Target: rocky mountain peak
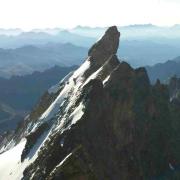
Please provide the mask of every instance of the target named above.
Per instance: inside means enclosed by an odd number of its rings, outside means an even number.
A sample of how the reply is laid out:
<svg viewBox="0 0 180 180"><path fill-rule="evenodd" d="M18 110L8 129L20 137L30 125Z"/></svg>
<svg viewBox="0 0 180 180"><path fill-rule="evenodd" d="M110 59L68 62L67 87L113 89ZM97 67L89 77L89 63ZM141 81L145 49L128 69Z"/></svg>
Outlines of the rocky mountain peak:
<svg viewBox="0 0 180 180"><path fill-rule="evenodd" d="M98 64L102 64L106 61L108 57L114 54L116 54L119 44L119 41L120 33L117 28L116 26L111 26L113 27L108 28L104 35L104 36L91 47L88 53L88 55L89 57L90 55L92 63L94 61Z"/></svg>
<svg viewBox="0 0 180 180"><path fill-rule="evenodd" d="M0 164L0 171L4 178L2 179L13 179L14 174L19 175L23 180L30 179L34 180L38 179L53 180L58 179L67 180L118 180L116 179L129 180L160 179L162 175L171 174L172 171L179 171L180 159L179 153L180 149L179 141L180 137L180 125L179 121L180 117L179 108L169 102L167 87L159 83L153 86L149 83L149 79L144 68L133 69L127 62L119 62L116 54L118 47L120 34L115 26L108 28L105 34L89 51L89 57L77 70L66 77L59 85L53 95L51 90L48 95L44 97L49 103L48 107L44 107L40 104L39 110L35 111L34 115L27 118L24 122L24 126L18 129L12 139L12 143L16 142L18 145L13 148L19 153L19 157L12 167L10 159L6 166ZM8 152L0 154L0 162L10 156L13 149ZM180 174L175 178L180 180ZM166 179L175 179L168 176ZM6 142L10 144L9 138ZM21 149L16 150L20 145Z"/></svg>

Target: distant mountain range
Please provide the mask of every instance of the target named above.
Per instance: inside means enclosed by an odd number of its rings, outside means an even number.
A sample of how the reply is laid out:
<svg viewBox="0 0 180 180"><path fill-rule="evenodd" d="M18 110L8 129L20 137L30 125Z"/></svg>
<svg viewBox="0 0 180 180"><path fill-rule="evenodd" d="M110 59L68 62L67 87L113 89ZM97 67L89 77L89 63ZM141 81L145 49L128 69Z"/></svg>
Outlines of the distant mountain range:
<svg viewBox="0 0 180 180"><path fill-rule="evenodd" d="M66 30L60 31L55 34L51 34L46 32L41 32L38 30L34 31L36 32L30 31L32 32L23 32L19 34L12 36L8 36L5 34L0 34L0 48L16 48L28 45L34 45L38 46L39 45L43 45L49 43L71 43L75 45L80 46L88 47L97 39L90 37L85 37L81 35L72 33Z"/></svg>
<svg viewBox="0 0 180 180"><path fill-rule="evenodd" d="M56 28L38 29L34 29L30 31L25 32L20 29L0 29L0 47L4 48L8 48L12 47L15 48L19 47L23 45L32 44L32 45L39 44L43 44L49 42L55 42L68 43L66 42L72 43L76 45L90 47L95 40L101 37L101 34L104 33L107 27L88 27L78 26L71 29ZM152 40L156 42L160 40L164 43L170 40L176 41L176 43L180 44L176 38L180 38L179 30L180 32L180 25L176 25L169 27L161 27L150 24L136 24L138 25L120 26L118 28L121 32L121 36L122 40Z"/></svg>
<svg viewBox="0 0 180 180"><path fill-rule="evenodd" d="M29 74L35 71L42 71L55 65L66 66L79 65L82 61L87 55L87 51L88 51L86 47L82 47L69 43L58 43L50 42L45 44L39 45L28 45L13 49L0 49L0 77L8 78L14 75L24 75ZM180 50L179 45L173 45L158 43L152 41L144 40L123 40L118 51L118 56L129 63L134 67L153 65L157 63L164 62L168 59L171 59L179 55Z"/></svg>
<svg viewBox="0 0 180 180"><path fill-rule="evenodd" d="M35 70L43 70L48 68L47 64L58 65L67 65L80 64L82 59L87 55L87 50L93 43L97 41L107 28L105 27L94 27L96 28L78 26L71 29L54 28L50 29L35 29L26 33L19 29L0 29L0 49L0 60L0 76L8 74L8 72L13 72L9 74L23 74L32 72ZM118 55L120 58L125 60L134 67L153 65L157 63L164 62L168 59L172 59L179 55L180 49L180 25L176 25L171 27L160 27L150 24L146 24L142 25L134 25L119 27L118 28L121 32L121 40L122 42L118 51ZM1 64L7 63L9 59L17 63L11 67L2 68ZM35 61L37 64L42 61L37 69L32 67ZM31 65L24 63L24 61L30 61ZM42 69L38 68L42 67Z"/></svg>
<svg viewBox="0 0 180 180"><path fill-rule="evenodd" d="M164 63L160 63L156 64L153 66L147 66L146 69L148 73L150 79L152 83L155 83L157 79L161 80L162 82L167 83L170 79L171 78L175 75L178 77L180 77L180 56L174 59L170 60L169 60Z"/></svg>
<svg viewBox="0 0 180 180"><path fill-rule="evenodd" d="M180 27L178 24L173 26L167 27L162 27L151 24L137 24L133 25L125 26L120 26L117 28L121 31L122 39L123 40L129 40L146 39L155 37L162 38L175 38L180 37L179 33ZM103 34L107 27L93 27L95 28L89 27L78 26L74 28L69 30L71 32L75 34L77 34L90 37L100 37L102 32Z"/></svg>
<svg viewBox="0 0 180 180"><path fill-rule="evenodd" d="M119 57L120 57L129 63L134 67L138 67L142 66L153 65L161 62L165 62L168 59L172 59L175 57L179 56L180 52L180 45L173 45L165 44L160 42L160 43L155 42L146 40L129 40L131 41L123 40L121 44L118 53Z"/></svg>
<svg viewBox="0 0 180 180"><path fill-rule="evenodd" d="M49 43L44 45L38 46L32 46L32 45L20 47L21 48L11 49L0 49L0 77L3 77L8 78L14 75L22 75L29 74L35 71L42 71L55 65L66 66L68 66L77 65L81 63L83 58L87 56L87 49L83 47L81 47L68 43L64 44L58 43Z"/></svg>
<svg viewBox="0 0 180 180"><path fill-rule="evenodd" d="M40 97L45 93L45 91L53 85L57 83L67 74L71 71L75 70L78 66L65 67L55 66L49 69L48 69L43 72L35 72L29 75L23 76L14 76L9 79L0 78L0 133L4 131L5 130L15 128L18 122L22 120L27 112L28 112L33 109L32 108L37 102Z"/></svg>

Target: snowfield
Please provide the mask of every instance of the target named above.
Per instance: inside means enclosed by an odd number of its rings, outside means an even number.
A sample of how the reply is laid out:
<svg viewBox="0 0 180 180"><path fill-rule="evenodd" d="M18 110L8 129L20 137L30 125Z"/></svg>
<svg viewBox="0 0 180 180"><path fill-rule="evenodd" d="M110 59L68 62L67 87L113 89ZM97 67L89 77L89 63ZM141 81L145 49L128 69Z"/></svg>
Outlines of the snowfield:
<svg viewBox="0 0 180 180"><path fill-rule="evenodd" d="M21 164L21 155L26 143L26 140L24 140L21 142L16 146L9 150L4 153L0 154L0 179L3 180L20 180L23 175L23 170L25 169L22 167L26 165Z"/></svg>

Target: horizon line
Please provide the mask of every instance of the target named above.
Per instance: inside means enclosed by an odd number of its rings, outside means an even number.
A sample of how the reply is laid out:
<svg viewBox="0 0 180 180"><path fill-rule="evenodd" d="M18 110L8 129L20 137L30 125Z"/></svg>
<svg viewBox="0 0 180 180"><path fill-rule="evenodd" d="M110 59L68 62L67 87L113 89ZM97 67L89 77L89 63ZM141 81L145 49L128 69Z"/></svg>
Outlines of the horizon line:
<svg viewBox="0 0 180 180"><path fill-rule="evenodd" d="M56 26L52 27L36 27L30 28L14 27L7 27L9 28L4 27L0 27L0 30L19 30L23 32L33 31L38 30L46 30L50 29L48 30L58 29L65 30L69 30L77 28L87 28L91 29L100 28L107 28L111 26L113 26L113 25L105 26L98 26L82 25L75 25L77 26L67 27ZM119 28L129 27L142 26L149 26L149 27L151 26L163 28L171 28L176 26L180 26L180 23L169 25L160 25L149 23L141 23L143 24L137 23L138 24L134 23L136 24L120 25L115 25L116 26Z"/></svg>

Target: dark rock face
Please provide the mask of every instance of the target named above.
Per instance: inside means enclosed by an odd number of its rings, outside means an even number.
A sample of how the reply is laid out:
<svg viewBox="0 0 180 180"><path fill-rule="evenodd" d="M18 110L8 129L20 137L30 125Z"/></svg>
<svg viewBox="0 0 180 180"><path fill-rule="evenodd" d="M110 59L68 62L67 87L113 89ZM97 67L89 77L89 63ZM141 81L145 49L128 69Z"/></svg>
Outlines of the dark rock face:
<svg viewBox="0 0 180 180"><path fill-rule="evenodd" d="M109 64L108 61L112 61L109 63L114 64L115 67L119 62L119 61L117 58L116 54L119 44L120 31L119 33L116 26L112 26L106 31L104 36L97 42L91 47L88 53L89 59L91 64L89 65L91 66L87 71L84 76L87 77L89 76L102 66L105 64L103 63ZM111 71L113 70L112 68Z"/></svg>
<svg viewBox="0 0 180 180"><path fill-rule="evenodd" d="M106 58L110 56L111 55L116 54L119 45L119 41L120 33L118 31L116 26L112 26L106 31L104 36L103 36L101 40L100 40L91 47L88 53L88 55L92 58L92 62L94 59L95 63L102 64L105 62Z"/></svg>
<svg viewBox="0 0 180 180"><path fill-rule="evenodd" d="M48 128L48 124L45 123L43 124L39 127L38 128L36 131L28 135L26 138L27 141L24 149L21 155L21 161L22 163L32 148L36 143L37 141Z"/></svg>
<svg viewBox="0 0 180 180"><path fill-rule="evenodd" d="M171 78L168 86L170 94L170 97L173 99L179 100L178 99L180 100L180 78L178 78L175 76Z"/></svg>
<svg viewBox="0 0 180 180"><path fill-rule="evenodd" d="M86 107L84 115L80 121L69 130L61 134L52 137L37 159L24 173L24 178L35 172L37 166L40 168L34 177L35 180L42 176L45 179L82 179L115 180L120 179L125 180L136 179L134 180L149 179L153 177L159 176L169 169L169 162L176 158L171 146L172 117L168 105L169 104L165 86L159 84L153 87L149 84L147 75L144 69L133 70L127 63L120 63L114 71L105 87L104 88L101 80L95 79L90 81L84 88L85 92L83 97L86 102ZM71 153L67 160L62 166L54 167L66 157ZM56 144L64 138L64 146L61 147ZM42 174L44 167L47 170Z"/></svg>

